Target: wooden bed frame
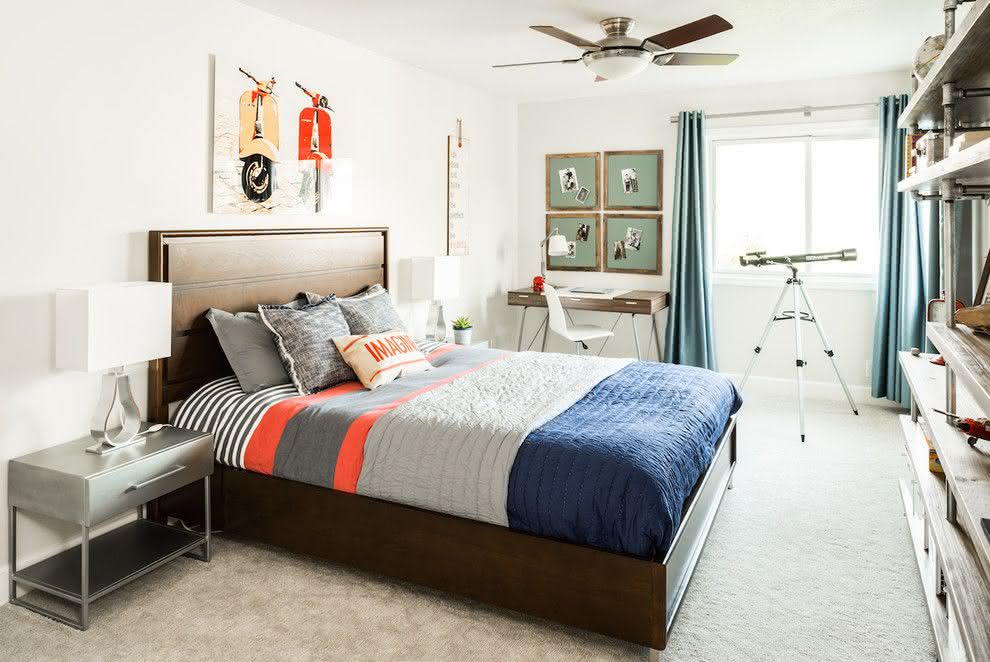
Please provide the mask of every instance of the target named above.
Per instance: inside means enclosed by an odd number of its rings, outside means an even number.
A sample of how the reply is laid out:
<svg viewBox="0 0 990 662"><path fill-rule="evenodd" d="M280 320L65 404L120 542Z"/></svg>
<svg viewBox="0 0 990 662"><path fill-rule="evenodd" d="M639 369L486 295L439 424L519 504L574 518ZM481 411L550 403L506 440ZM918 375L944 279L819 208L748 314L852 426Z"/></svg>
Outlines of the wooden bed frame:
<svg viewBox="0 0 990 662"><path fill-rule="evenodd" d="M736 464L736 428L733 416L720 437L712 463L685 503L682 522L664 559L645 560L425 510L217 465L213 488L214 523L228 533L475 599L487 603L640 644L655 650L662 650ZM388 286L388 231L387 227L256 230L155 231L150 233L150 280L173 282L173 343L171 357L150 363L148 408L151 421L167 422L170 407L207 382L231 371L203 314L212 306L232 311L253 310L258 303L290 300L303 290L351 295L376 282ZM170 515L198 523L202 518L202 492L198 489L175 492L151 505L148 515L161 521Z"/></svg>

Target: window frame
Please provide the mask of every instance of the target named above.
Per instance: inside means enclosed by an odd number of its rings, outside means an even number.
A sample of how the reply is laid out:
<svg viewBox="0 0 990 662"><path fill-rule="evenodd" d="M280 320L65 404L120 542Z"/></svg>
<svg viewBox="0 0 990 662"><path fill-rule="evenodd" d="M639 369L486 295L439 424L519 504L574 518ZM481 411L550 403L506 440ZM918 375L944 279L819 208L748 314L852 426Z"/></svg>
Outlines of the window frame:
<svg viewBox="0 0 990 662"><path fill-rule="evenodd" d="M714 128L709 130L705 145L709 166L707 174L709 233L712 239L709 256L713 266L712 275L714 284L769 286L777 287L785 273L775 269L762 269L739 267L728 269L719 267L714 263L718 232L718 221L715 207L716 195L716 149L718 145L730 143L768 143L799 142L805 145L805 217L804 222L805 251L812 235L812 160L812 143L823 140L879 139L878 120L859 120L753 125ZM812 273L813 279L809 284L822 289L842 289L875 290L877 286L877 271L856 273Z"/></svg>

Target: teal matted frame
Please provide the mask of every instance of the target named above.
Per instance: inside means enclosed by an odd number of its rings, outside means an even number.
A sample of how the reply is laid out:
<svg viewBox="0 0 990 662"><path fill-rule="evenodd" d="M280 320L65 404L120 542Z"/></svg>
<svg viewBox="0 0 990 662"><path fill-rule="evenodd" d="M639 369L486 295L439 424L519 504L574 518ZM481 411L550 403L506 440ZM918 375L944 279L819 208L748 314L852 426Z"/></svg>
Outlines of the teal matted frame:
<svg viewBox="0 0 990 662"><path fill-rule="evenodd" d="M646 150L604 151L604 209L609 210L617 210L662 211L663 199L663 149ZM632 193L624 192L622 173L625 168L636 168L641 175L638 179L639 191Z"/></svg>
<svg viewBox="0 0 990 662"><path fill-rule="evenodd" d="M600 152L583 153L545 154L545 176L546 210L575 212L600 210L602 206L601 195ZM560 187L559 170L574 168L578 181L578 188L588 188L588 198L583 202L579 202L574 194L561 192Z"/></svg>
<svg viewBox="0 0 990 662"><path fill-rule="evenodd" d="M602 265L604 272L658 275L662 274L662 215L658 213L647 214L604 214L601 225ZM615 260L615 242L624 238L628 227L638 228L642 233L640 249L634 251L630 249L626 250L624 259Z"/></svg>
<svg viewBox="0 0 990 662"><path fill-rule="evenodd" d="M585 271L596 272L600 271L602 262L601 245L602 226L600 213L575 213L573 214L546 214L546 233L547 237L556 228L570 242L575 242L576 253L574 258L569 258L550 256L548 252L549 244L543 247L548 271ZM582 224L589 225L587 240L577 241L577 229Z"/></svg>

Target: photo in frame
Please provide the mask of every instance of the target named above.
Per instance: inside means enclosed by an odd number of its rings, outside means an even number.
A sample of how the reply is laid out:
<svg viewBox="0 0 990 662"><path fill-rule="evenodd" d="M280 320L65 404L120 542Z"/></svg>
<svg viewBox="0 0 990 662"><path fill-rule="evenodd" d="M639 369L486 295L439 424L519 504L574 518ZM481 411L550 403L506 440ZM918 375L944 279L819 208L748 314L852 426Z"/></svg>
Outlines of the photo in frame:
<svg viewBox="0 0 990 662"><path fill-rule="evenodd" d="M658 275L662 273L661 253L662 247L662 218L660 214L618 214L604 216L601 229L604 272L649 274Z"/></svg>
<svg viewBox="0 0 990 662"><path fill-rule="evenodd" d="M599 271L601 263L600 243L600 218L598 214L590 213L588 214L555 214L546 216L546 231L547 235L556 230L566 238L569 250L567 256L546 256L548 270L581 271Z"/></svg>
<svg viewBox="0 0 990 662"><path fill-rule="evenodd" d="M629 210L662 211L663 150L633 150L631 151L608 151L604 153L604 207L608 210Z"/></svg>
<svg viewBox="0 0 990 662"><path fill-rule="evenodd" d="M545 156L546 168L545 176L546 192L546 211L594 210L600 208L600 155L596 152L591 153L549 154Z"/></svg>

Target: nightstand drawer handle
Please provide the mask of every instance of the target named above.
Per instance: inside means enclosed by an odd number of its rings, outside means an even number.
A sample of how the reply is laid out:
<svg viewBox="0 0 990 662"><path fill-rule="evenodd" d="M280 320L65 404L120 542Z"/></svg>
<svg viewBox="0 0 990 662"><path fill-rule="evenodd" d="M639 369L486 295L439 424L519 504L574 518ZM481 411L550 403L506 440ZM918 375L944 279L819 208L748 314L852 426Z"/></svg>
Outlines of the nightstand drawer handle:
<svg viewBox="0 0 990 662"><path fill-rule="evenodd" d="M137 490L185 470L187 467L179 465L160 475L138 483L134 483L128 486L125 490L125 492L129 492Z"/></svg>

